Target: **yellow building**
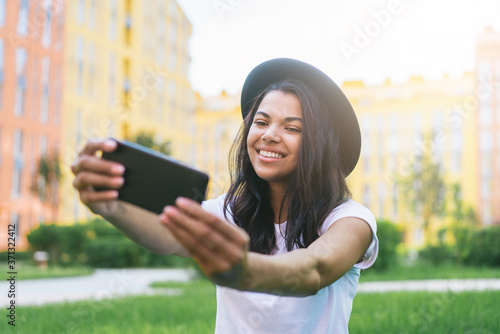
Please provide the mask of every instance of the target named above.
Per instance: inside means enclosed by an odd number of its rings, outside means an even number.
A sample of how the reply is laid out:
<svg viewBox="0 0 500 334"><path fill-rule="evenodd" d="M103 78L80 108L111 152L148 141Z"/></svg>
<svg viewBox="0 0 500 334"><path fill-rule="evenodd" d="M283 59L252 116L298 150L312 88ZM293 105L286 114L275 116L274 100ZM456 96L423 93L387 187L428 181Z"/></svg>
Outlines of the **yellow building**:
<svg viewBox="0 0 500 334"><path fill-rule="evenodd" d="M459 184L464 204L475 208L478 186L476 178L477 166L473 158L477 149L477 137L474 113L473 95L475 82L473 73L466 73L458 78L444 77L440 80L428 81L416 76L403 83L391 83L388 79L384 84L369 86L360 81L345 82L341 87L355 108L362 134L362 151L358 165L348 179L354 199L369 207L378 219L385 219L404 224L406 244L417 246L424 243L424 233L420 221L402 201L401 192L394 181L400 176L407 175L417 156L425 150L434 152L434 159L442 164L446 185ZM196 138L197 156L196 165L210 173L212 180L209 197L217 196L226 191L230 181L227 164L227 158L230 147L242 122L238 96L229 96L223 93L218 97L200 98L196 113L197 134ZM433 232L447 225L448 221L438 220L433 224ZM435 136L431 146L423 141L423 137L433 131ZM446 194L451 203L452 191Z"/></svg>
<svg viewBox="0 0 500 334"><path fill-rule="evenodd" d="M79 150L88 140L107 137L130 139L142 132L154 135L156 142L171 142L172 156L182 161L191 162L195 99L187 78L187 71L190 60L188 52L188 42L192 33L191 25L175 0L146 1L128 0L112 0L108 1L71 1L67 3L65 37L66 49L65 60L64 131L64 145L62 156L64 179L60 221L71 222L90 218L91 214L79 201L77 194L71 187L72 176L69 167L76 157Z"/></svg>
<svg viewBox="0 0 500 334"><path fill-rule="evenodd" d="M226 192L230 184L230 177L228 165L228 159L231 148L242 122L239 96L230 95L223 92L218 96L202 98L198 95L197 98L197 105L195 117L196 122L195 150L194 155L197 159L193 162L197 167L211 175L207 197L213 198Z"/></svg>
<svg viewBox="0 0 500 334"><path fill-rule="evenodd" d="M413 214L407 203L403 203L403 196L395 181L409 174L418 156L431 151L435 162L439 162L442 167L446 185L460 184L463 202L467 205L474 206L477 193L476 166L474 158L477 148L474 106L469 101L474 98L474 74L467 73L456 79L445 75L441 80L426 81L421 77L416 76L403 83L391 83L388 79L383 85L367 86L360 81L343 83L342 88L350 100L357 114L362 134L362 148L360 160L356 168L348 179L355 198L371 209L378 219L386 219L404 224L406 243L410 245L421 245L425 242L421 219ZM447 222L440 220L431 225L431 235L446 226ZM423 138L433 134L432 142L425 142ZM448 191L445 195L451 201L452 192Z"/></svg>

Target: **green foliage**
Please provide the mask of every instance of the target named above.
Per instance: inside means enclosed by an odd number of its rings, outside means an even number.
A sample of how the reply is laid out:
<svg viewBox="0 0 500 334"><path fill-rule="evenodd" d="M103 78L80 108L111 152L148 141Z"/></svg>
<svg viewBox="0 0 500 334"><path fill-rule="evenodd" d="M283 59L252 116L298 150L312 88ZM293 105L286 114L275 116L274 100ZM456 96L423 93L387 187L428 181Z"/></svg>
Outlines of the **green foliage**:
<svg viewBox="0 0 500 334"><path fill-rule="evenodd" d="M474 231L469 235L460 240L460 244L457 240L457 249L464 248L463 253L463 262L467 264L476 265L482 265L494 267L500 267L500 226L493 226Z"/></svg>
<svg viewBox="0 0 500 334"><path fill-rule="evenodd" d="M161 142L157 142L155 141L153 133L144 132L140 132L135 138L132 138L132 141L136 142L138 144L155 150L167 155L171 155L171 146L169 141Z"/></svg>
<svg viewBox="0 0 500 334"><path fill-rule="evenodd" d="M464 227L456 228L453 230L456 241L454 245L448 245L443 242L441 242L436 245L429 245L420 251L420 257L434 265L438 265L447 262L452 262L474 266L500 267L500 226L494 226L481 229L475 229L471 227Z"/></svg>
<svg viewBox="0 0 500 334"><path fill-rule="evenodd" d="M137 267L141 265L140 261L141 251L140 246L125 238L102 238L98 239L94 239L86 244L85 251L88 257L88 264L93 267L103 268L101 267L112 268Z"/></svg>
<svg viewBox="0 0 500 334"><path fill-rule="evenodd" d="M447 262L451 262L455 259L454 248L444 243L440 243L436 245L429 245L427 246L419 252L419 257L429 262L433 265L440 265Z"/></svg>
<svg viewBox="0 0 500 334"><path fill-rule="evenodd" d="M43 224L34 229L27 235L27 239L33 251L45 251L49 253L50 257L50 261L55 261L59 256L59 227L53 224Z"/></svg>
<svg viewBox="0 0 500 334"><path fill-rule="evenodd" d="M390 221L381 220L377 222L377 235L379 239L379 250L378 257L372 268L378 270L386 270L397 264L397 249L398 245L402 242L402 238L403 234L401 228Z"/></svg>
<svg viewBox="0 0 500 334"><path fill-rule="evenodd" d="M106 221L102 219L96 219L89 222L71 225L42 225L31 231L27 237L33 251L41 250L49 252L50 256L49 263L61 266L88 265L94 267L120 268L125 267L179 267L194 266L193 260L170 256L165 256L154 254L136 244L127 238L118 230Z"/></svg>
<svg viewBox="0 0 500 334"><path fill-rule="evenodd" d="M33 252L29 251L17 251L17 249L14 255L16 261L33 261ZM3 263L7 263L8 259L9 253L8 251L2 251L4 252L0 252L0 261Z"/></svg>
<svg viewBox="0 0 500 334"><path fill-rule="evenodd" d="M431 134L424 137L422 144L423 149L415 158L413 165L408 166L407 175L397 177L397 182L405 201L409 205L409 209L422 219L424 231L428 239L430 227L432 217L444 215L446 208L446 202L445 198L446 188L442 171L441 165L433 160L434 136Z"/></svg>
<svg viewBox="0 0 500 334"><path fill-rule="evenodd" d="M52 190L52 184L55 180L58 184L61 181L62 177L60 158L58 152L54 152L53 154L49 155L44 155L39 158L37 170L33 177L31 188L34 193L44 202Z"/></svg>

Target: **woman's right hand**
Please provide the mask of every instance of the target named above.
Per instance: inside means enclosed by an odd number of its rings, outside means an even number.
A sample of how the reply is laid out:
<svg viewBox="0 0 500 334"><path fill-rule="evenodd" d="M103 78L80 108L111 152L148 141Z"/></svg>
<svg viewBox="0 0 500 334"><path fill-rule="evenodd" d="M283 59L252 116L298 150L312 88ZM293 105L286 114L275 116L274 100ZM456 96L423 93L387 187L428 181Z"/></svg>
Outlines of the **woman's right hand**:
<svg viewBox="0 0 500 334"><path fill-rule="evenodd" d="M105 203L99 202L106 202L109 204L110 200L118 199L118 191L116 190L122 186L124 181L123 176L125 169L121 164L103 159L97 155L97 151L112 152L116 149L117 145L116 141L108 140L89 141L79 153L78 157L71 167L71 169L75 177L73 181L73 186L79 193L81 201L89 207L94 212L103 215L108 214L112 214L113 208ZM95 191L94 187L105 187L113 190Z"/></svg>

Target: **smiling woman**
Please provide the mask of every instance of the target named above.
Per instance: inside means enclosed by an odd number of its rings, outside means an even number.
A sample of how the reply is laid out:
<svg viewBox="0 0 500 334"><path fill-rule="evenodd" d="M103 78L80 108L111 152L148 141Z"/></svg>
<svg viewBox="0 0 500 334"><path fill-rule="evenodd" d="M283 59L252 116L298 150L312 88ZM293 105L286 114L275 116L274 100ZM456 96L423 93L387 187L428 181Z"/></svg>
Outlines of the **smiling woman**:
<svg viewBox="0 0 500 334"><path fill-rule="evenodd" d="M83 201L95 212L99 213L138 243L159 253L193 257L203 271L217 286L217 306L216 333L347 333L349 319L361 269L371 266L379 253L375 219L369 210L352 200L345 179L354 168L359 157L361 139L358 124L350 103L335 83L321 71L307 63L287 58L270 60L256 67L248 76L243 87L241 104L244 123L232 150L234 163L233 177L228 193L200 204L184 198L178 198L174 206L166 206L158 221L116 201L114 192L94 192L95 185L119 189L122 169L95 156L96 150L114 150L105 142L89 143L73 166L75 184Z"/></svg>

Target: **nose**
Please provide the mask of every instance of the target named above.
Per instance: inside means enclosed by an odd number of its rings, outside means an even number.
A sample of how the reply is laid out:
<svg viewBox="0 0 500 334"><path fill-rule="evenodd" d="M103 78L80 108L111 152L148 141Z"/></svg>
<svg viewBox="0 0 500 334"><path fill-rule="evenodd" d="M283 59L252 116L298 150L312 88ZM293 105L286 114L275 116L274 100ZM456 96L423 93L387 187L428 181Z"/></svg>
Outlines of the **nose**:
<svg viewBox="0 0 500 334"><path fill-rule="evenodd" d="M266 142L279 142L281 138L277 129L274 128L276 127L270 126L269 126L262 136L261 139Z"/></svg>

